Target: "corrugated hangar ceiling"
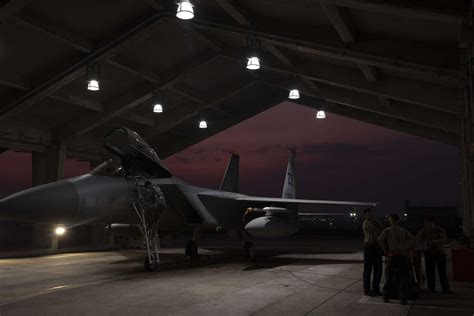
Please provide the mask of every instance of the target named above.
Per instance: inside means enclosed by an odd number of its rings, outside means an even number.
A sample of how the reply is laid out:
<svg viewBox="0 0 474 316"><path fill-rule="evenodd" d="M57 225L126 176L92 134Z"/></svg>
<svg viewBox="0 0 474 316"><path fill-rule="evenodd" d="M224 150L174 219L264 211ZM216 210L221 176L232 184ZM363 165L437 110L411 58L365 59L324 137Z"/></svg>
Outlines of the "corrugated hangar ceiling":
<svg viewBox="0 0 474 316"><path fill-rule="evenodd" d="M52 144L66 143L68 156L80 159L97 160L103 157L103 139L112 127L124 125L140 133L154 146L162 157L166 157L287 99L290 80L297 80L302 95L298 103L385 127L454 145L459 143L466 80L462 47L465 43L463 27L470 22L470 1L424 1L328 0L270 1L194 0L195 19L184 21L176 18L176 2L170 1L136 0L69 1L57 0L0 0L0 147L28 151L43 151ZM251 72L245 68L248 37L260 40L261 70ZM100 91L87 91L87 67L100 63ZM164 91L164 113L152 113L153 91ZM205 117L209 125L205 131L197 128L198 117Z"/></svg>

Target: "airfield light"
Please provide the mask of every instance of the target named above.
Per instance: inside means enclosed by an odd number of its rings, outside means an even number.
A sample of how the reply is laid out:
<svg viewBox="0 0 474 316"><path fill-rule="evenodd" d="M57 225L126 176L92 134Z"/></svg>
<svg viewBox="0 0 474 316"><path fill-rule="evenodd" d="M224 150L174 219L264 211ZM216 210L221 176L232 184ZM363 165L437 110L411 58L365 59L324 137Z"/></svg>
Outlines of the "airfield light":
<svg viewBox="0 0 474 316"><path fill-rule="evenodd" d="M317 119L325 119L326 117L325 111L321 110L318 110L316 116Z"/></svg>
<svg viewBox="0 0 474 316"><path fill-rule="evenodd" d="M201 120L199 123L199 128L202 129L206 129L207 127L207 122L205 120Z"/></svg>
<svg viewBox="0 0 474 316"><path fill-rule="evenodd" d="M289 93L289 99L298 99L300 98L300 94L298 89L291 89Z"/></svg>
<svg viewBox="0 0 474 316"><path fill-rule="evenodd" d="M59 236L64 235L66 231L66 228L62 226L58 226L55 230L55 234Z"/></svg>
<svg viewBox="0 0 474 316"><path fill-rule="evenodd" d="M178 3L178 7L176 15L177 18L184 20L189 20L193 18L194 17L194 13L193 6L189 0L183 0Z"/></svg>

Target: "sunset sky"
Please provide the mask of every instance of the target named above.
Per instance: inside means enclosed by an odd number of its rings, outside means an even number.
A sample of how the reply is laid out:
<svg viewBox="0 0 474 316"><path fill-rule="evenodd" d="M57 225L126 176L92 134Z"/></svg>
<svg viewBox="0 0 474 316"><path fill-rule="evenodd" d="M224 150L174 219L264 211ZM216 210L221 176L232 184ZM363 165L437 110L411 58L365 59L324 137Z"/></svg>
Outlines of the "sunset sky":
<svg viewBox="0 0 474 316"><path fill-rule="evenodd" d="M241 123L185 150L165 160L166 164L177 177L196 185L217 188L225 171L230 151L238 153L240 157L241 192L247 194L280 197L288 155L287 145L296 147L297 197L312 199L359 200L381 202L380 209L384 212L401 211L405 199L418 203L432 204L457 203L460 195L460 174L457 148L331 114L324 120L316 120L314 109L286 102ZM31 186L31 163L29 154L8 152L0 154L0 197ZM88 163L68 160L65 167L65 176L70 177L88 171Z"/></svg>

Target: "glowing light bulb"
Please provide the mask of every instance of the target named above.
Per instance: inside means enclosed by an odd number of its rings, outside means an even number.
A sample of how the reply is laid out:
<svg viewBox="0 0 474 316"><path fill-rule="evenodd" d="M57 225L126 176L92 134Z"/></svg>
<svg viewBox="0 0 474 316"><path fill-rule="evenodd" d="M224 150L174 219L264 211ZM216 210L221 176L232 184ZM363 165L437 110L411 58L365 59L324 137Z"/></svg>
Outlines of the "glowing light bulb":
<svg viewBox="0 0 474 316"><path fill-rule="evenodd" d="M55 230L55 234L58 235L64 235L66 231L65 227L62 226L58 226Z"/></svg>
<svg viewBox="0 0 474 316"><path fill-rule="evenodd" d="M153 112L156 113L162 113L163 111L163 107L160 103L156 103L153 108Z"/></svg>
<svg viewBox="0 0 474 316"><path fill-rule="evenodd" d="M205 120L201 120L199 123L199 128L204 129L208 128L207 127L207 122Z"/></svg>
<svg viewBox="0 0 474 316"><path fill-rule="evenodd" d="M299 90L297 89L291 89L289 93L289 99L299 99L300 97Z"/></svg>
<svg viewBox="0 0 474 316"><path fill-rule="evenodd" d="M319 110L318 112L317 110L316 118L319 119L325 119L326 117L325 112L323 110Z"/></svg>
<svg viewBox="0 0 474 316"><path fill-rule="evenodd" d="M249 58L248 57L247 68L247 69L252 70L256 70L260 69L260 62L258 57L254 56Z"/></svg>
<svg viewBox="0 0 474 316"><path fill-rule="evenodd" d="M183 0L178 3L178 7L176 15L177 18L184 20L189 20L193 18L194 17L194 13L193 6L188 0Z"/></svg>
<svg viewBox="0 0 474 316"><path fill-rule="evenodd" d="M99 89L99 81L94 79L91 79L88 83L87 89L91 91L98 91Z"/></svg>

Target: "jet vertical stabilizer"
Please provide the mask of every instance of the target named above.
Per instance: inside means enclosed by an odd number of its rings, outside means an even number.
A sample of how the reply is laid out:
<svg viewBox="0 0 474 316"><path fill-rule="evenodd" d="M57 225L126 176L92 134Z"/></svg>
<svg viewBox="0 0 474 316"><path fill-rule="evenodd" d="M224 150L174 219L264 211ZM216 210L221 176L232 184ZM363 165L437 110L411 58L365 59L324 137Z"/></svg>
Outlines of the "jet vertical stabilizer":
<svg viewBox="0 0 474 316"><path fill-rule="evenodd" d="M289 147L289 155L287 168L286 173L285 180L283 188L282 197L283 198L295 199L296 197L296 186L295 163L295 158L296 152L294 148Z"/></svg>
<svg viewBox="0 0 474 316"><path fill-rule="evenodd" d="M240 158L237 154L233 153L231 153L231 158L228 165L227 169L222 181L220 188L221 191L233 192L238 193L239 191L239 158Z"/></svg>

